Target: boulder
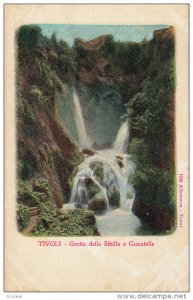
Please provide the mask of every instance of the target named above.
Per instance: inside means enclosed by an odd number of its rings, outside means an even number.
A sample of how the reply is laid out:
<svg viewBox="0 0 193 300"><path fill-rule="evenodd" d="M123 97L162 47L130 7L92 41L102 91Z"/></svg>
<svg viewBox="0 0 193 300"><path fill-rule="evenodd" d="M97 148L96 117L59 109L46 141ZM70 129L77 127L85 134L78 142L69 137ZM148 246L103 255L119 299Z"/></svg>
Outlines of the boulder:
<svg viewBox="0 0 193 300"><path fill-rule="evenodd" d="M116 154L116 158L120 160L124 160L123 159L121 156L117 155Z"/></svg>
<svg viewBox="0 0 193 300"><path fill-rule="evenodd" d="M82 149L82 153L87 155L92 156L97 152L95 151L87 148L83 148L85 149Z"/></svg>
<svg viewBox="0 0 193 300"><path fill-rule="evenodd" d="M91 199L95 196L95 195L101 191L100 187L94 182L92 178L88 177L87 179L86 177L86 184L90 200Z"/></svg>
<svg viewBox="0 0 193 300"><path fill-rule="evenodd" d="M114 208L120 207L120 194L118 188L113 185L111 185L111 186L108 190L108 197L110 206Z"/></svg>
<svg viewBox="0 0 193 300"><path fill-rule="evenodd" d="M90 165L91 168L94 172L95 176L97 176L97 179L100 181L101 185L104 178L104 174L103 165L101 162L92 162Z"/></svg>
<svg viewBox="0 0 193 300"><path fill-rule="evenodd" d="M124 162L123 164L122 160L117 159L117 162L120 168L123 168L124 166Z"/></svg>
<svg viewBox="0 0 193 300"><path fill-rule="evenodd" d="M89 201L88 206L89 209L94 211L98 213L100 213L104 211L107 207L107 204L105 199L104 194L103 192L100 192L98 193Z"/></svg>

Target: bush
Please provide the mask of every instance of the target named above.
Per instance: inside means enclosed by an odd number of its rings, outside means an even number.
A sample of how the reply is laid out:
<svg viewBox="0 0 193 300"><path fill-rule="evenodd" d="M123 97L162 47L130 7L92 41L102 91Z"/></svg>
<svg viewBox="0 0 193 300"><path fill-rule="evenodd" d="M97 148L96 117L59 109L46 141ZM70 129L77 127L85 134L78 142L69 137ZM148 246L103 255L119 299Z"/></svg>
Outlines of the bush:
<svg viewBox="0 0 193 300"><path fill-rule="evenodd" d="M20 123L24 122L28 124L33 124L35 123L37 119L30 105L29 101L25 98L21 96L19 96L17 100L17 118L18 116L19 126L20 124Z"/></svg>
<svg viewBox="0 0 193 300"><path fill-rule="evenodd" d="M38 205L43 202L45 202L46 198L46 194L42 192L38 192L34 191L32 185L26 182L24 182L20 181L18 187L18 203L21 203L26 205L29 207L37 206Z"/></svg>
<svg viewBox="0 0 193 300"><path fill-rule="evenodd" d="M106 55L110 55L111 53L111 57L115 52L116 50L116 46L117 44L114 40L114 39L113 35L108 35L107 34L106 39L103 49L104 48Z"/></svg>
<svg viewBox="0 0 193 300"><path fill-rule="evenodd" d="M18 146L18 162L19 160L18 168L18 172L19 178L21 178L23 180L27 180L32 178L36 173L38 169L38 162L37 158L30 150L26 149L26 145L25 144L21 142Z"/></svg>
<svg viewBox="0 0 193 300"><path fill-rule="evenodd" d="M145 143L144 139L134 138L133 138L129 146L129 149L132 157L132 161L136 164L138 168L149 165L150 161L149 156L149 148L147 144Z"/></svg>
<svg viewBox="0 0 193 300"><path fill-rule="evenodd" d="M37 178L33 180L33 188L35 192L38 192L43 193L48 197L49 197L50 199L51 195L50 187L47 180L42 178Z"/></svg>
<svg viewBox="0 0 193 300"><path fill-rule="evenodd" d="M29 207L23 204L19 203L17 205L17 226L19 231L21 232L28 226L30 218Z"/></svg>
<svg viewBox="0 0 193 300"><path fill-rule="evenodd" d="M31 100L37 103L38 103L38 104L41 108L45 107L46 103L46 98L43 93L38 86L34 85L31 88L30 92Z"/></svg>
<svg viewBox="0 0 193 300"><path fill-rule="evenodd" d="M51 193L47 180L46 180L42 178L36 178L38 179L34 179L32 183L21 181L20 181L18 185L17 202L17 209L18 231L22 231L28 224L30 216L29 213L29 208L32 207L37 206L40 210L40 217L43 222L55 221L54 220L54 218L56 218L58 210L49 200L51 200Z"/></svg>
<svg viewBox="0 0 193 300"><path fill-rule="evenodd" d="M88 181L91 181L87 183L88 187L89 198L91 199L92 198L98 193L101 191L98 185L92 181L92 179Z"/></svg>
<svg viewBox="0 0 193 300"><path fill-rule="evenodd" d="M19 50L23 53L25 54L29 54L31 52L33 52L36 47L39 46L40 41L41 37L41 28L35 25L25 25L20 27L17 33L18 38L18 42Z"/></svg>
<svg viewBox="0 0 193 300"><path fill-rule="evenodd" d="M44 87L45 92L47 93L51 90L52 92L57 90L59 91L63 91L64 87L64 86L61 80L57 74L56 71L52 69L50 65L46 62L42 60L38 60L37 63L39 71L41 78L43 81L41 85L43 87Z"/></svg>
<svg viewBox="0 0 193 300"><path fill-rule="evenodd" d="M41 220L36 227L29 235L36 236L92 236L98 234L95 224L95 217L93 213L85 209L80 209L68 210L64 211L57 209L52 203L49 202L45 203L41 203L40 208L40 216Z"/></svg>

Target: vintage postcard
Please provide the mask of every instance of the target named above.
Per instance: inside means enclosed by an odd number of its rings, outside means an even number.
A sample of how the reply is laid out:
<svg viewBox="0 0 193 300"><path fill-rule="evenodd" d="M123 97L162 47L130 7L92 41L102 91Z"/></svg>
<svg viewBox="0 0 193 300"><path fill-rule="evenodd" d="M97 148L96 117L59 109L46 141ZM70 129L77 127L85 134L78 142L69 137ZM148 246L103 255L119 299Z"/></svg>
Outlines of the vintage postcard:
<svg viewBox="0 0 193 300"><path fill-rule="evenodd" d="M180 292L189 290L189 246L188 149L188 37L189 11L188 5L147 5L42 5L8 5L4 5L5 50L5 242L5 291L23 292L28 291L122 291L135 292L139 291Z"/></svg>

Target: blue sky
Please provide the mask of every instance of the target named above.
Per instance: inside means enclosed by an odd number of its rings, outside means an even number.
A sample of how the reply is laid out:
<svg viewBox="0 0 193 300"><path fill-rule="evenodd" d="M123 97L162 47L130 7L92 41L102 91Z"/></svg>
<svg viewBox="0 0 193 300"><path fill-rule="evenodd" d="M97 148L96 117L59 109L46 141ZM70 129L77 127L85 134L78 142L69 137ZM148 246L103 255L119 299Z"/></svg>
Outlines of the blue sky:
<svg viewBox="0 0 193 300"><path fill-rule="evenodd" d="M113 34L115 41L127 42L129 41L136 42L140 42L145 38L148 40L153 37L153 31L169 27L168 25L144 25L146 26L140 25L74 25L52 24L37 24L42 30L42 34L50 38L53 33L55 32L58 40L62 39L66 41L70 46L72 46L75 38L80 38L86 40L90 40L104 34Z"/></svg>

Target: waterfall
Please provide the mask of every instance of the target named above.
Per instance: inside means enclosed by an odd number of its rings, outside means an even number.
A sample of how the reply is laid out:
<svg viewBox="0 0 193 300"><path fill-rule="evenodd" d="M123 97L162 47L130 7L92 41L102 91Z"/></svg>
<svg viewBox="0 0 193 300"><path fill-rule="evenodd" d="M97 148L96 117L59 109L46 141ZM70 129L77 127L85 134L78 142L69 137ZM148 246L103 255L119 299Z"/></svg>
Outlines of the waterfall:
<svg viewBox="0 0 193 300"><path fill-rule="evenodd" d="M78 176L77 178L76 176L76 181L74 185L74 190L72 194L72 199L74 199L70 202L75 202L79 205L86 205L88 202L88 192L86 186L86 181L87 177L83 176Z"/></svg>
<svg viewBox="0 0 193 300"><path fill-rule="evenodd" d="M71 203L75 202L78 206L88 206L89 198L88 188L88 184L87 181L89 180L98 187L99 191L102 192L106 203L107 209L109 209L109 200L107 195L107 191L106 187L102 185L97 177L97 176L91 168L90 165L96 160L92 159L86 159L79 167L79 171L76 176L74 180L73 187L70 200Z"/></svg>
<svg viewBox="0 0 193 300"><path fill-rule="evenodd" d="M131 210L135 194L135 191L131 183L131 177L134 171L135 166L132 162L127 154L119 154L117 157L117 152L115 152L110 149L108 150L99 151L93 156L87 157L83 163L79 166L79 170L74 179L73 187L70 201L71 203L76 202L78 205L87 206L90 200L88 190L88 186L87 182L89 181L97 186L100 191L102 191L104 198L108 208L110 208L109 198L115 190L119 192L120 202L120 207L127 210L127 209ZM100 163L103 174L103 179L99 178L98 175L92 168L93 163ZM123 161L122 162L122 167L119 166L119 160Z"/></svg>
<svg viewBox="0 0 193 300"><path fill-rule="evenodd" d="M117 135L116 139L114 143L114 150L119 152L123 152L123 153L127 151L128 144L129 138L129 126L128 121L127 121L123 123L120 128Z"/></svg>
<svg viewBox="0 0 193 300"><path fill-rule="evenodd" d="M80 146L83 148L89 148L89 147L91 144L88 138L86 131L86 129L84 121L83 115L79 98L77 93L74 89L73 94L73 100L75 109L74 114L75 112L75 120L77 128L79 140Z"/></svg>
<svg viewBox="0 0 193 300"><path fill-rule="evenodd" d="M112 149L100 150L91 156L86 156L84 162L79 165L79 169L74 179L70 202L70 203L66 205L67 209L74 204L74 207L86 208L93 209L92 203L95 202L95 206L101 204L101 201L106 204L96 217L97 221L96 224L101 235L112 235L116 236L135 235L137 230L140 226L140 221L132 212L132 206L135 196L135 191L130 179L135 169L135 165L131 160L129 155L125 153L128 145L129 131L128 122L124 122L121 126Z"/></svg>

